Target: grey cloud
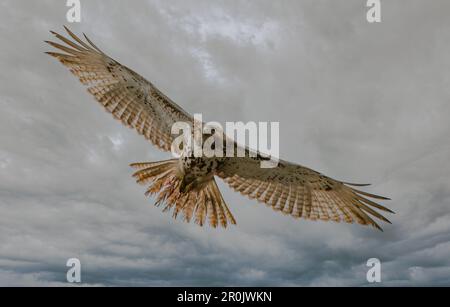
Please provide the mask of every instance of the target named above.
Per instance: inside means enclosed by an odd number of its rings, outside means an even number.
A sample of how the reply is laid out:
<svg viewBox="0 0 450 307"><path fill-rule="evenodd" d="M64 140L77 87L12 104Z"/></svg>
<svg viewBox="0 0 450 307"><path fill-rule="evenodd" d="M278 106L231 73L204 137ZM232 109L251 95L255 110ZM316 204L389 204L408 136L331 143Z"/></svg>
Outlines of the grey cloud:
<svg viewBox="0 0 450 307"><path fill-rule="evenodd" d="M158 1L83 1L83 23L70 26L76 32L86 32L97 45L120 62L138 71L191 113L202 112L206 120L229 121L279 121L281 130L281 153L283 157L348 181L375 183L368 191L390 196L393 200L388 205L397 212L383 234L354 225L343 225L294 220L235 194L221 182L220 187L238 221L238 226L225 231L199 227L174 220L156 208L130 176L129 163L167 158L142 138L110 118L63 67L42 53L49 49L42 41L50 38L49 30L62 31L67 7L60 1L40 1L9 0L1 2L0 88L0 285L65 285L66 259L77 256L81 261L83 282L87 285L366 285L367 258L378 257L383 263L383 285L450 285L450 234L449 133L450 21L446 15L450 5L447 1L383 1L383 23L370 25L366 22L364 1Z"/></svg>

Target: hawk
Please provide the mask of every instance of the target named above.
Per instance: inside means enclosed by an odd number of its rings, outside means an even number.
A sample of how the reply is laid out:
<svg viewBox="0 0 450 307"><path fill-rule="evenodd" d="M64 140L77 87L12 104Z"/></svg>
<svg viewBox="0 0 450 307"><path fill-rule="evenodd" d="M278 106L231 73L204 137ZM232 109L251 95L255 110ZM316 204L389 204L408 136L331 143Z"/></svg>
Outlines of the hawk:
<svg viewBox="0 0 450 307"><path fill-rule="evenodd" d="M146 195L156 194L156 206L164 204L164 211L172 211L175 218L181 213L186 222L193 220L202 227L207 221L213 227L221 226L225 228L229 224L237 224L219 190L215 177L221 178L234 190L268 205L276 211L298 218L369 225L382 230L373 218L389 223L391 222L376 210L395 213L373 200L388 200L388 198L367 193L355 188L368 185L348 183L333 179L309 168L293 163L280 160L277 167L268 169L259 167L263 156L259 154L255 157L195 157L186 155L179 158L156 162L147 162L130 164L136 171L133 175L139 184L148 185ZM170 151L175 137L171 133L171 126L178 121L193 123L193 117L140 75L106 55L84 34L84 40L75 35L66 27L68 38L52 31L51 32L60 42L45 41L59 52L45 52L65 65L86 86L88 91L106 110L128 127L132 128L163 151Z"/></svg>

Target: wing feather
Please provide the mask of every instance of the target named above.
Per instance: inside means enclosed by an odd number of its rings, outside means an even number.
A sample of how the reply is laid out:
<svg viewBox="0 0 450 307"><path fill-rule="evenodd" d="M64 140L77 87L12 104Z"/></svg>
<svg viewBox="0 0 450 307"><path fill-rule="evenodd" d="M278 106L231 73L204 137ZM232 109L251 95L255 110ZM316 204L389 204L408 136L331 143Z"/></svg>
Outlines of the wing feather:
<svg viewBox="0 0 450 307"><path fill-rule="evenodd" d="M389 223L390 221L374 209L392 213L394 212L368 198L384 200L388 198L357 190L345 183L328 177L308 168L281 160L278 167L270 169L261 168L259 159L247 157L241 158L226 158L217 171L217 175L225 180L229 186L242 194L271 206L275 210L303 219L356 223L364 225L370 225L381 230L381 228L373 219L377 219ZM350 184L354 186L364 186L356 184Z"/></svg>

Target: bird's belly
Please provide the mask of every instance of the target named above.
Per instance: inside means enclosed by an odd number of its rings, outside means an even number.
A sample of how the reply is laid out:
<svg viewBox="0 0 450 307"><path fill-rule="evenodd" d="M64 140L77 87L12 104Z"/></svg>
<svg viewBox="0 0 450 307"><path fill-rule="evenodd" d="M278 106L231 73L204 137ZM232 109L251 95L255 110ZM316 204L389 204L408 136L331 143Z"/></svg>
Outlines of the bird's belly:
<svg viewBox="0 0 450 307"><path fill-rule="evenodd" d="M216 158L212 158L200 157L199 158L193 157L182 157L182 166L185 174L189 174L193 175L197 177L201 177L211 175L213 175L218 166L218 162Z"/></svg>

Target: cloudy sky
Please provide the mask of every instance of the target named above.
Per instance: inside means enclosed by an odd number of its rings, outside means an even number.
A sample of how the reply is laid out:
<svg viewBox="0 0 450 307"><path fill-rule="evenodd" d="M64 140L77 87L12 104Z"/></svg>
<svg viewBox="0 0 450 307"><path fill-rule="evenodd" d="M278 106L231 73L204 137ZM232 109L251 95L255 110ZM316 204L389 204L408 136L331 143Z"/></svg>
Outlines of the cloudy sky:
<svg viewBox="0 0 450 307"><path fill-rule="evenodd" d="M394 225L384 225L384 233L359 226L298 220L275 213L265 206L241 197L220 182L220 187L239 224L226 230L205 228L175 220L157 208L144 195L144 188L134 183L128 163L168 158L134 132L124 127L102 110L63 66L43 53L50 49L42 41L51 38L49 30L62 31L62 25L67 23L65 1L1 0L0 5L0 240L0 285L65 285L67 259L75 257L81 260L83 283L87 285L256 286L366 285L367 259L375 257L382 261L382 285L450 285L450 80L450 2L445 0L422 1L382 1L382 23L370 25L366 20L365 0L201 1L104 1L96 0L82 1L82 23L69 25L77 33L86 32L97 45L118 61L138 71L191 113L202 112L206 121L280 121L280 154L285 159L305 165L342 180L374 183L367 191L392 197L388 204L397 214L389 217Z"/></svg>

